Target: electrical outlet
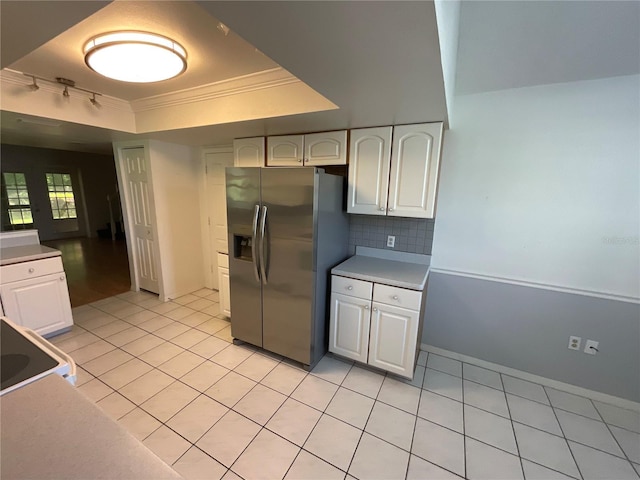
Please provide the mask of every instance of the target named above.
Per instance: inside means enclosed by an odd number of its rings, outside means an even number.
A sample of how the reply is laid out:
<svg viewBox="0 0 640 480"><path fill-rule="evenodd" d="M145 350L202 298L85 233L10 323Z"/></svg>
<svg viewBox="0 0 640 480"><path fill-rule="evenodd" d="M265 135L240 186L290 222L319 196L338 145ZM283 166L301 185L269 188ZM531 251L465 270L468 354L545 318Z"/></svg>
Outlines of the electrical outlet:
<svg viewBox="0 0 640 480"><path fill-rule="evenodd" d="M592 355L596 355L598 352L599 342L597 341L592 340L588 340L585 342L585 346L584 353L586 353Z"/></svg>
<svg viewBox="0 0 640 480"><path fill-rule="evenodd" d="M581 337L571 336L570 335L568 348L574 350L580 350L581 341Z"/></svg>
<svg viewBox="0 0 640 480"><path fill-rule="evenodd" d="M395 242L395 236L389 235L387 239L387 247L394 248Z"/></svg>

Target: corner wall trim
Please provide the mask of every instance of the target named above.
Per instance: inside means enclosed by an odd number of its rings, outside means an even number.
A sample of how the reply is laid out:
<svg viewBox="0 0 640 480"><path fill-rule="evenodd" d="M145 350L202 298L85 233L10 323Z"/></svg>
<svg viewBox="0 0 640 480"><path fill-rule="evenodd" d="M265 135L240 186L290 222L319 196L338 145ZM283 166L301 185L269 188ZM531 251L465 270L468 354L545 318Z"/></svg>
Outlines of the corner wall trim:
<svg viewBox="0 0 640 480"><path fill-rule="evenodd" d="M640 298L612 293L587 290L557 285L552 285L523 280L469 272L443 268L431 267L430 272L471 278L509 284L547 290L606 299L636 304L640 304Z"/></svg>
<svg viewBox="0 0 640 480"><path fill-rule="evenodd" d="M597 401L640 412L640 403L630 400L587 389L515 369L454 352L430 345L422 343L419 349L425 351L488 369L517 378L573 394L589 398Z"/></svg>

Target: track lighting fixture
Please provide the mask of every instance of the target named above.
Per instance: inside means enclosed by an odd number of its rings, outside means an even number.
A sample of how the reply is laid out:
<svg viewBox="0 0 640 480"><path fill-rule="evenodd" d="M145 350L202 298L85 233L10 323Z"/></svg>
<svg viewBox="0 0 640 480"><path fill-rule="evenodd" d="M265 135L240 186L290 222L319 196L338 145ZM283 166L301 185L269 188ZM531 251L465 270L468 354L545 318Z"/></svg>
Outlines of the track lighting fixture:
<svg viewBox="0 0 640 480"><path fill-rule="evenodd" d="M58 85L63 85L64 87L62 94L64 98L70 98L71 96L69 90L70 88L90 95L89 102L98 109L101 105L95 97L100 96L103 94L75 86L75 81L61 77L57 77L53 80L41 77L31 74L23 72L23 75L32 78L32 83L26 87L35 92L41 88L37 83L37 80Z"/></svg>

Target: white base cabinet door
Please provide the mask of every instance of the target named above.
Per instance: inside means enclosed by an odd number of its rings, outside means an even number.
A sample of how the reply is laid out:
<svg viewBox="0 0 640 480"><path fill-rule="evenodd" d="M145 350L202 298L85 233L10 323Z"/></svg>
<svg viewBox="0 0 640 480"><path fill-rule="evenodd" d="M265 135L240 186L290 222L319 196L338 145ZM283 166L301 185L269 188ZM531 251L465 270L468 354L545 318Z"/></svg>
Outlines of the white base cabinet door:
<svg viewBox="0 0 640 480"><path fill-rule="evenodd" d="M405 377L412 377L416 350L416 342L418 329L419 311L373 302L372 307L368 364Z"/></svg>
<svg viewBox="0 0 640 480"><path fill-rule="evenodd" d="M365 363L367 362L367 358L369 338L370 312L369 300L365 300L337 293L333 293L331 297L330 318L330 331L329 350L339 355Z"/></svg>
<svg viewBox="0 0 640 480"><path fill-rule="evenodd" d="M39 334L43 336L73 325L70 302L65 274L57 273L9 283L1 286L0 291L5 316L18 324L34 330Z"/></svg>

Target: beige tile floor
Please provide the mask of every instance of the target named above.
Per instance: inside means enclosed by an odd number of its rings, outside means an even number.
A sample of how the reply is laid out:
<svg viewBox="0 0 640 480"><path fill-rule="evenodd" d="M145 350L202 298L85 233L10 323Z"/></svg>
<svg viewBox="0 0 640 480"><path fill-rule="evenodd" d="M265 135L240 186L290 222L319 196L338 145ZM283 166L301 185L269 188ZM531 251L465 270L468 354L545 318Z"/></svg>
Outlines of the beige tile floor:
<svg viewBox="0 0 640 480"><path fill-rule="evenodd" d="M538 385L444 357L421 352L414 380L410 383L327 355L310 374L281 358L250 347L231 345L230 324L219 312L217 292L205 289L164 304L149 294L130 292L74 309L74 330L51 340L71 355L79 365L77 388L187 479L438 479L640 479L640 414Z"/></svg>

